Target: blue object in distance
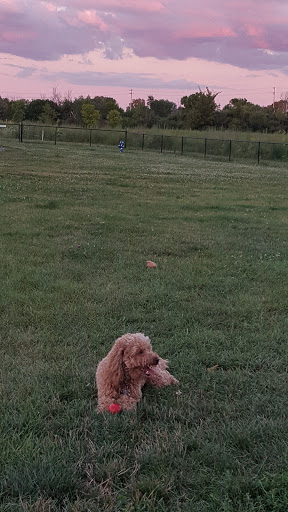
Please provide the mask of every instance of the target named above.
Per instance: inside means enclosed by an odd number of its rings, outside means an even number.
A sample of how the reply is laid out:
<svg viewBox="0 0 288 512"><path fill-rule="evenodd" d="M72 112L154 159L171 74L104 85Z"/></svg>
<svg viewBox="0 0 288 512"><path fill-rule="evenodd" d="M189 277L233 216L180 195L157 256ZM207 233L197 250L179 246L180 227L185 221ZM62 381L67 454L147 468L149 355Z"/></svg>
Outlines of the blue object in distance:
<svg viewBox="0 0 288 512"><path fill-rule="evenodd" d="M123 140L121 140L118 146L118 147L120 151L120 153L123 153L124 145L125 145Z"/></svg>

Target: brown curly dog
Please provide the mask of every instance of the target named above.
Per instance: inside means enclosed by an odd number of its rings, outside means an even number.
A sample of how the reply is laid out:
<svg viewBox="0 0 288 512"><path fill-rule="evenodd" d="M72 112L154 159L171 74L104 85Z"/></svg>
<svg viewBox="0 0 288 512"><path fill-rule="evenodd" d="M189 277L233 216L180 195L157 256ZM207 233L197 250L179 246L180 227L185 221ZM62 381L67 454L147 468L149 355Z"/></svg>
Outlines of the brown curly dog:
<svg viewBox="0 0 288 512"><path fill-rule="evenodd" d="M171 375L167 369L167 360L163 360L157 353L153 352L149 337L141 333L127 333L116 340L112 348L108 354L99 364L96 371L96 382L98 390L98 411L101 412L107 411L112 404L118 404L121 410L131 410L136 408L136 405L142 397L142 388L145 384L149 384L159 387L166 386L172 384L179 384L178 380Z"/></svg>

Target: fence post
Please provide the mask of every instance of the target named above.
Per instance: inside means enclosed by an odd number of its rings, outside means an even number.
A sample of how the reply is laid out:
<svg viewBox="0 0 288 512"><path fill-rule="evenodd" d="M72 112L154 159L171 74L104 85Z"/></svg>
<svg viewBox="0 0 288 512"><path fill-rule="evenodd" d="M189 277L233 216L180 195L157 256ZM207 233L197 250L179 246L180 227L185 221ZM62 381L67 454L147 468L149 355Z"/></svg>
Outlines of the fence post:
<svg viewBox="0 0 288 512"><path fill-rule="evenodd" d="M184 151L184 138L182 135L181 148L181 155L183 155Z"/></svg>
<svg viewBox="0 0 288 512"><path fill-rule="evenodd" d="M128 147L127 146L127 130L125 130L125 135L124 144L124 148Z"/></svg>
<svg viewBox="0 0 288 512"><path fill-rule="evenodd" d="M143 132L142 137L142 150L144 150L144 139L145 135Z"/></svg>
<svg viewBox="0 0 288 512"><path fill-rule="evenodd" d="M57 140L57 128L56 126L55 131L54 142L56 146Z"/></svg>
<svg viewBox="0 0 288 512"><path fill-rule="evenodd" d="M91 147L92 141L92 131L90 128L89 135L89 144Z"/></svg>
<svg viewBox="0 0 288 512"><path fill-rule="evenodd" d="M162 134L161 138L161 142L160 151L162 154L163 150L163 145L164 137Z"/></svg>
<svg viewBox="0 0 288 512"><path fill-rule="evenodd" d="M257 159L259 165L260 159L260 154L261 146L261 142L258 142L258 146Z"/></svg>
<svg viewBox="0 0 288 512"><path fill-rule="evenodd" d="M23 124L21 121L19 124L19 142L21 142L22 144L23 140Z"/></svg>
<svg viewBox="0 0 288 512"><path fill-rule="evenodd" d="M207 138L205 138L204 145L204 158L206 158L207 152Z"/></svg>
<svg viewBox="0 0 288 512"><path fill-rule="evenodd" d="M228 159L230 163L231 160L232 145L232 140L230 140L229 142L229 146Z"/></svg>

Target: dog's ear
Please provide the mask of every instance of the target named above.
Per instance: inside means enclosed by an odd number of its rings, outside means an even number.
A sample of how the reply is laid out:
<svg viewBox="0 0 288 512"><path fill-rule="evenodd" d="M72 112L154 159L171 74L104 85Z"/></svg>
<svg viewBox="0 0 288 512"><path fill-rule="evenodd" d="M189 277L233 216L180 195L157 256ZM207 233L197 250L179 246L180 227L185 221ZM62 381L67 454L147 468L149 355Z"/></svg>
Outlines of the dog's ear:
<svg viewBox="0 0 288 512"><path fill-rule="evenodd" d="M122 390L121 389L121 385L123 384L125 376L124 377L123 358L125 350L121 344L116 342L112 348L110 352L109 363L109 381L111 386L118 391Z"/></svg>

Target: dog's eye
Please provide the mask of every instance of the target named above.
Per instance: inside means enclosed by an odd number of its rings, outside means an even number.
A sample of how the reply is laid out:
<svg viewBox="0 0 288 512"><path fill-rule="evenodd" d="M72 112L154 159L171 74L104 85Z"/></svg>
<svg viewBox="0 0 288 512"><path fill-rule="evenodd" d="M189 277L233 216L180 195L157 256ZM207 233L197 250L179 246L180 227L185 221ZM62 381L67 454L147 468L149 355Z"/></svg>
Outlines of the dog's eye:
<svg viewBox="0 0 288 512"><path fill-rule="evenodd" d="M140 349L139 354L143 354L143 350L141 350Z"/></svg>

